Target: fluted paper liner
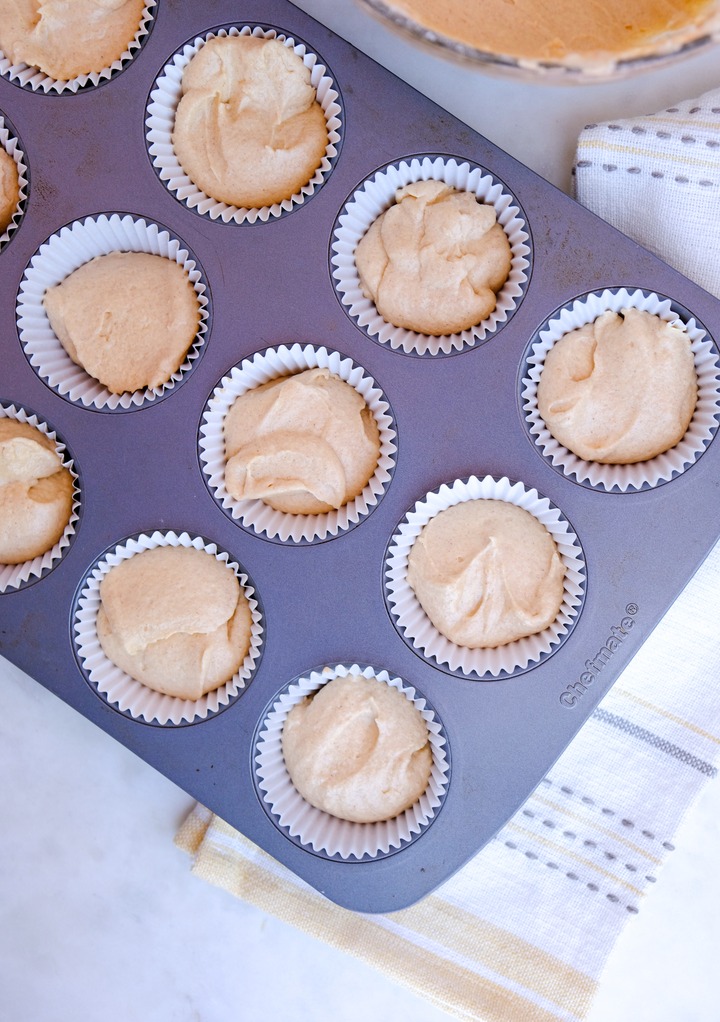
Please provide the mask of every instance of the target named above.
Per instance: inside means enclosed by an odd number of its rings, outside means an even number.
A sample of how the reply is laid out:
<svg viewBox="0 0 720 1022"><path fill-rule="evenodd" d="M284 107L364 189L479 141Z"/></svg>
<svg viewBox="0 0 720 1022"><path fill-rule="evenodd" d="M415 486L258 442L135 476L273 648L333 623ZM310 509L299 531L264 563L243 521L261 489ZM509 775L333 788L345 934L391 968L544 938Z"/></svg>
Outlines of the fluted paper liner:
<svg viewBox="0 0 720 1022"><path fill-rule="evenodd" d="M71 513L67 524L60 539L48 550L34 559L17 564L0 564L0 593L19 588L25 584L40 578L55 566L68 548L75 533L79 516L80 498L79 479L72 460L65 446L47 424L35 415L16 405L0 403L0 418L11 418L30 425L36 428L53 442L63 465L71 474L74 486Z"/></svg>
<svg viewBox="0 0 720 1022"><path fill-rule="evenodd" d="M700 457L716 432L720 413L720 370L718 366L718 353L712 341L692 317L685 319L674 310L671 299L639 289L631 291L622 288L586 294L564 307L541 330L529 349L521 391L527 427L535 443L545 457L565 474L582 484L605 491L635 491L665 482L682 473ZM585 461L560 444L550 433L538 410L537 389L547 353L560 338L571 331L594 321L607 310L617 312L630 307L649 312L686 331L693 354L698 381L698 401L686 434L675 447L647 461L631 464L616 465Z"/></svg>
<svg viewBox="0 0 720 1022"><path fill-rule="evenodd" d="M0 74L16 84L42 93L73 94L85 88L96 86L109 79L125 68L134 58L142 47L150 29L156 6L156 0L147 0L142 13L138 29L124 52L108 66L96 72L81 75L71 79L63 80L53 78L34 66L30 66L22 62L15 64L0 50Z"/></svg>
<svg viewBox="0 0 720 1022"><path fill-rule="evenodd" d="M33 256L21 282L17 304L18 334L30 363L41 378L60 395L83 406L110 411L123 411L149 403L171 391L191 368L205 341L209 316L207 286L202 271L183 243L158 224L126 214L111 213L75 221L50 237ZM167 382L157 387L119 394L111 392L70 358L53 331L42 302L46 290L62 281L72 272L95 257L118 251L149 253L167 258L183 267L197 295L200 315L198 331L181 365Z"/></svg>
<svg viewBox="0 0 720 1022"><path fill-rule="evenodd" d="M327 539L353 526L376 505L389 483L394 469L397 437L388 402L374 380L350 359L326 348L296 343L290 347L283 345L260 352L246 359L221 380L206 405L199 432L199 455L202 468L214 497L233 519L256 532L281 541L308 542ZM378 462L374 473L361 493L339 509L316 515L289 514L277 511L258 499L238 501L229 494L225 486L225 449L223 427L225 417L237 397L269 381L318 367L325 368L353 387L363 398L378 426L380 445Z"/></svg>
<svg viewBox="0 0 720 1022"><path fill-rule="evenodd" d="M18 175L19 196L17 206L8 225L0 234L0 252L19 225L26 209L28 194L28 170L25 154L16 135L0 112L0 145L16 163Z"/></svg>
<svg viewBox="0 0 720 1022"><path fill-rule="evenodd" d="M400 524L390 541L385 566L386 596L391 615L396 626L415 650L431 662L435 661L462 675L482 678L513 674L546 657L567 637L579 614L585 590L585 562L578 538L561 512L536 490L527 488L521 483L502 478L472 476L468 479L445 484L416 503ZM433 626L407 581L408 558L412 546L426 524L441 511L462 502L477 499L503 500L523 508L545 526L555 543L565 568L563 602L553 623L542 631L496 648L473 649L455 644Z"/></svg>
<svg viewBox="0 0 720 1022"><path fill-rule="evenodd" d="M423 355L447 354L473 346L487 339L509 318L523 295L527 282L530 263L530 242L525 218L515 198L507 190L505 185L477 166L450 158L425 156L390 165L379 170L358 187L339 215L333 235L331 262L333 279L342 304L349 316L370 336L396 350ZM512 256L508 278L498 294L496 309L478 324L458 333L435 337L395 326L381 316L372 300L364 295L355 264L355 248L378 216L395 203L396 190L411 183L428 180L443 181L458 190L472 192L481 203L492 205L510 243Z"/></svg>
<svg viewBox="0 0 720 1022"><path fill-rule="evenodd" d="M374 667L355 664L326 666L310 672L289 685L276 699L261 725L254 750L255 781L272 818L280 828L299 843L319 853L348 860L379 856L400 848L419 836L435 817L445 795L449 781L449 765L444 734L437 716L415 689L402 680ZM360 823L343 820L314 807L305 801L293 785L284 762L281 742L284 723L293 706L334 678L349 676L374 677L403 693L416 707L425 721L433 759L430 779L425 792L413 806L391 820L374 823Z"/></svg>
<svg viewBox="0 0 720 1022"><path fill-rule="evenodd" d="M106 701L136 719L168 726L202 720L226 706L249 684L257 668L264 638L264 627L258 600L254 598L255 590L238 564L214 544L187 533L163 532L158 531L130 538L103 555L93 567L82 585L73 619L73 639L77 658L89 682ZM156 692L128 675L107 658L97 638L97 616L100 605L99 586L108 571L125 559L158 546L183 546L202 550L226 564L235 573L250 607L252 618L250 648L239 671L229 681L197 700L188 700Z"/></svg>
<svg viewBox="0 0 720 1022"><path fill-rule="evenodd" d="M199 213L223 222L246 223L265 222L292 210L305 202L325 180L337 155L342 132L341 109L337 90L327 68L314 53L307 49L306 44L276 30L255 25L244 25L217 29L188 42L172 56L159 75L151 92L146 112L146 140L150 156L161 181L176 198ZM277 38L296 53L310 71L312 85L316 91L316 97L324 113L328 132L328 141L323 159L311 178L298 192L276 204L255 208L238 207L212 197L197 187L183 169L175 153L172 141L176 111L182 95L182 79L185 68L198 51L210 40L216 37L250 36L270 39Z"/></svg>

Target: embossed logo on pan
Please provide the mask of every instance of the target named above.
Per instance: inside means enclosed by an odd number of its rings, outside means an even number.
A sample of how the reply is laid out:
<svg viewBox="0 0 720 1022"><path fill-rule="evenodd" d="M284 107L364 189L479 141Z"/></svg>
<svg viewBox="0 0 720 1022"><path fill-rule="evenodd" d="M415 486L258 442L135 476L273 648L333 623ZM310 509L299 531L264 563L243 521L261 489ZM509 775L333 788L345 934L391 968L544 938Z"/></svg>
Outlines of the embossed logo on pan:
<svg viewBox="0 0 720 1022"><path fill-rule="evenodd" d="M637 604L631 602L626 605L625 614L619 624L612 625L605 643L597 652L594 657L585 661L585 668L579 676L578 680L568 686L560 695L560 702L564 707L571 708L576 706L589 687L593 684L600 673L609 662L628 636L635 623L635 618L639 609Z"/></svg>

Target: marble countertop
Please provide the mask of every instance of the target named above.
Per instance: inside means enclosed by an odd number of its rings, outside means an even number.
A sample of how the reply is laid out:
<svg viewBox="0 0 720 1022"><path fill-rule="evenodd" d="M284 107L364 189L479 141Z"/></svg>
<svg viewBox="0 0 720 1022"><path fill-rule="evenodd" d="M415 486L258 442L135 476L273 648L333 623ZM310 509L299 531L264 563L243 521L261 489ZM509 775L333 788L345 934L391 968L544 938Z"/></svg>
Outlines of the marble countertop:
<svg viewBox="0 0 720 1022"><path fill-rule="evenodd" d="M332 949L191 876L187 857L173 845L173 834L193 803L190 797L1 657L0 686L4 705L0 728L0 1019L9 1022L81 1022L103 1018L125 1022L225 1022L230 1019L354 1022L369 1018L440 1022L450 1017L349 956ZM584 86L540 86L487 75L434 58L387 34L352 4L335 0L302 0L301 7L562 189L568 190L575 140L584 123L652 111L720 85L718 52L699 54L676 66L622 82ZM710 781L676 836L676 849L638 917L631 919L613 953L589 1022L714 1022L718 1016L717 948L720 943L720 783Z"/></svg>

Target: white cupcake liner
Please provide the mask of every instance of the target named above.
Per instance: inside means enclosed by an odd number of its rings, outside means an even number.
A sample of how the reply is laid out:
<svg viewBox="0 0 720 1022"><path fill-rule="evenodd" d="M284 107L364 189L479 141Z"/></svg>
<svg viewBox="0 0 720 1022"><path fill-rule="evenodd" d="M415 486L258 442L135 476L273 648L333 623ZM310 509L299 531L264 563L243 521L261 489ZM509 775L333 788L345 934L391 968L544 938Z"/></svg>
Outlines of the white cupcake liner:
<svg viewBox="0 0 720 1022"><path fill-rule="evenodd" d="M56 544L43 554L33 559L14 565L0 564L0 593L19 588L28 583L40 578L52 569L65 553L74 537L79 516L80 498L79 478L66 447L59 441L55 432L44 422L15 404L0 403L0 418L11 418L35 427L52 441L64 467L70 472L74 483L73 499L70 517L62 535Z"/></svg>
<svg viewBox="0 0 720 1022"><path fill-rule="evenodd" d="M264 28L258 25L243 25L216 29L185 44L162 69L151 92L146 112L146 139L150 156L160 179L176 198L198 213L223 222L246 223L264 222L282 215L303 204L323 182L331 170L341 139L342 124L339 94L329 73L316 54L307 49L306 44L271 28ZM218 37L250 36L277 39L296 52L310 72L312 85L325 116L328 132L328 141L322 162L309 181L293 196L273 205L256 208L238 207L216 199L199 189L184 171L175 153L172 138L177 107L182 96L182 79L185 68L198 51L211 39Z"/></svg>
<svg viewBox="0 0 720 1022"><path fill-rule="evenodd" d="M250 682L256 670L262 650L264 627L259 604L248 577L226 552L200 538L181 533L156 531L151 534L143 534L130 538L104 554L93 567L82 585L73 618L73 639L77 658L89 682L105 700L133 718L150 723L156 720L160 725L190 723L205 719L229 704ZM251 609L252 619L250 648L239 671L229 681L197 700L187 700L157 692L139 682L120 669L105 655L97 636L97 616L100 605L99 586L110 568L138 553L160 546L180 546L202 550L226 564L234 571Z"/></svg>
<svg viewBox="0 0 720 1022"><path fill-rule="evenodd" d="M599 490L628 492L656 486L682 473L700 457L716 432L720 415L720 373L717 350L705 331L692 317L679 314L670 299L651 292L621 288L583 295L554 314L530 346L521 386L521 394L527 427L537 447L551 464L579 483ZM698 378L698 399L696 408L686 434L674 448L647 461L628 465L612 465L585 461L560 444L549 432L538 410L537 387L548 351L563 336L571 331L594 321L605 311L619 312L630 307L649 312L685 330L688 335Z"/></svg>
<svg viewBox="0 0 720 1022"><path fill-rule="evenodd" d="M394 471L397 435L388 402L374 380L350 359L326 348L296 343L291 348L284 345L259 352L245 360L220 381L206 405L199 431L199 455L202 468L213 496L232 518L259 534L282 541L308 542L325 540L353 526L377 504L388 485ZM223 427L225 417L237 397L268 381L318 367L325 368L353 387L363 398L377 423L380 442L379 460L374 473L360 495L337 510L319 515L295 515L276 511L259 499L238 501L228 493L224 481L226 460Z"/></svg>
<svg viewBox="0 0 720 1022"><path fill-rule="evenodd" d="M20 224L27 205L29 183L28 168L25 154L14 131L0 112L0 145L13 159L16 165L18 174L19 193L18 204L9 224L4 231L0 232L0 251Z"/></svg>
<svg viewBox="0 0 720 1022"><path fill-rule="evenodd" d="M394 623L407 642L426 659L448 666L451 672L478 677L509 675L525 669L550 655L567 636L577 620L584 597L586 578L585 561L578 538L561 512L536 490L505 478L472 477L442 486L415 504L402 521L390 541L385 566L386 598ZM556 545L565 568L563 603L553 623L540 632L493 649L473 649L455 644L433 626L407 581L408 558L412 546L426 524L441 511L463 502L477 499L504 500L529 512L548 530Z"/></svg>
<svg viewBox="0 0 720 1022"><path fill-rule="evenodd" d="M154 11L158 0L146 0L138 29L125 51L107 67L99 71L81 75L71 79L63 80L53 78L34 66L30 66L22 62L15 64L0 50L0 74L15 84L47 94L53 92L60 94L74 94L86 88L96 86L116 75L120 71L137 55L147 36L154 17Z"/></svg>
<svg viewBox="0 0 720 1022"><path fill-rule="evenodd" d="M299 844L320 854L343 859L359 859L387 854L417 838L435 818L445 796L449 781L447 742L436 714L411 686L386 671L356 664L325 666L300 677L280 694L263 720L256 739L254 755L256 785L269 814L278 827ZM403 693L416 707L426 722L433 760L430 779L426 791L414 805L391 820L365 824L342 820L312 806L296 790L286 769L282 751L282 731L288 714L293 706L334 678L358 675L368 678L374 677Z"/></svg>
<svg viewBox="0 0 720 1022"><path fill-rule="evenodd" d="M205 341L209 316L207 287L201 269L180 241L159 225L127 214L112 213L89 217L74 222L49 238L32 258L21 282L17 304L17 317L20 340L30 363L41 378L62 397L86 407L110 411L122 411L149 403L171 391L192 367ZM95 257L118 251L149 253L167 258L183 267L198 297L200 320L197 335L182 364L166 383L158 387L117 394L111 392L70 358L53 331L42 302L46 290L62 281L72 272Z"/></svg>
<svg viewBox="0 0 720 1022"><path fill-rule="evenodd" d="M384 167L363 182L348 201L340 214L333 234L331 264L334 283L345 311L370 336L396 350L423 355L449 354L476 345L491 336L512 314L525 290L530 264L530 241L525 218L516 200L501 183L477 166L444 157L427 155ZM372 300L364 295L355 264L355 248L378 216L394 203L396 191L409 183L428 180L443 181L458 190L472 192L482 203L492 205L511 245L512 257L509 276L499 293L495 310L477 325L457 333L435 337L395 326L381 316Z"/></svg>

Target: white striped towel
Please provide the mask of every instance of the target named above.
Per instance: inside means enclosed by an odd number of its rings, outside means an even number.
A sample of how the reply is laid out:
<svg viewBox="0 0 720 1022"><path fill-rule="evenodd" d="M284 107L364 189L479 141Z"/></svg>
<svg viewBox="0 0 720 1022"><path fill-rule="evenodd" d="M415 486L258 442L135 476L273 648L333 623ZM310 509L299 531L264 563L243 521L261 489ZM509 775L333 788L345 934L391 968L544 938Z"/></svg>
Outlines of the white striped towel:
<svg viewBox="0 0 720 1022"><path fill-rule="evenodd" d="M579 138L574 174L576 199L715 295L720 295L720 88L647 117L587 125Z"/></svg>

